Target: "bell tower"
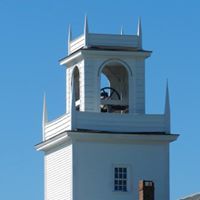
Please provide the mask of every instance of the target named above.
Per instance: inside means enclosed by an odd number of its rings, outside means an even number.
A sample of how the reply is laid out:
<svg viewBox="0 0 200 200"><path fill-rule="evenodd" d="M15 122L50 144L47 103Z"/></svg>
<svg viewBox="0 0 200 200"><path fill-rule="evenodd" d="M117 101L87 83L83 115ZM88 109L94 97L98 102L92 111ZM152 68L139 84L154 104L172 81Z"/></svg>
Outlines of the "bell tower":
<svg viewBox="0 0 200 200"><path fill-rule="evenodd" d="M67 65L67 107L67 113L70 109L70 103L71 95L70 91L72 91L71 84L73 77L75 86L76 106L81 111L94 112L98 112L102 109L100 105L108 104L113 108L118 106L120 112L120 105L122 112L145 114L145 81L144 77L145 69L145 59L149 57L151 53L150 51L144 51L142 48L142 38L141 23L139 22L137 35L117 35L99 34L89 33L87 18L85 20L84 34L76 39L72 41L71 29L69 29L68 48L68 56L60 60L60 65ZM101 74L105 75L109 81L109 87L103 88L100 87L100 82ZM109 94L109 97L102 97ZM106 109L111 111L112 109Z"/></svg>
<svg viewBox="0 0 200 200"><path fill-rule="evenodd" d="M168 85L166 89L166 97L164 114L147 114L145 110L145 60L151 55L151 51L144 50L142 43L142 31L141 22L139 19L137 34L133 35L117 34L103 34L91 33L88 27L87 17L85 17L84 34L73 40L71 30L69 27L68 44L68 55L60 60L60 64L66 67L66 111L64 115L52 121L48 121L45 101L44 99L43 120L43 139L41 143L36 146L36 150L44 152L45 196L45 200L98 200L107 199L112 200L117 199L132 200L138 200L138 182L141 180L152 180L155 184L155 199L169 200L169 144L177 139L178 135L171 133L170 126L170 110ZM101 81L103 76L107 81Z"/></svg>

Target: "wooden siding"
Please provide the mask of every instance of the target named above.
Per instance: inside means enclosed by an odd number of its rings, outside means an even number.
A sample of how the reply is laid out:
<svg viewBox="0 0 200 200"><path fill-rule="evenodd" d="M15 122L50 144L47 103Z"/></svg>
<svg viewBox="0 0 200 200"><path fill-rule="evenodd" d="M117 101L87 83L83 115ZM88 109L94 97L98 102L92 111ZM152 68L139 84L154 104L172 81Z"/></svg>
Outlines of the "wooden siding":
<svg viewBox="0 0 200 200"><path fill-rule="evenodd" d="M70 112L70 108L71 102L70 104L71 94L71 88L72 74L74 67L69 67L68 69L67 67L66 74L66 111L67 113Z"/></svg>
<svg viewBox="0 0 200 200"><path fill-rule="evenodd" d="M126 114L102 113L76 112L76 128L81 129L92 130L101 131L122 132L165 132L166 130L165 115L148 115Z"/></svg>
<svg viewBox="0 0 200 200"><path fill-rule="evenodd" d="M80 81L79 79L80 87L80 110L83 111L84 111L85 107L85 66L84 68L85 61L83 60L79 63L79 67Z"/></svg>
<svg viewBox="0 0 200 200"><path fill-rule="evenodd" d="M81 35L81 36L74 40L70 42L70 46L69 51L70 54L82 48L85 44L85 39L84 35Z"/></svg>
<svg viewBox="0 0 200 200"><path fill-rule="evenodd" d="M86 61L85 64L84 68L85 70L84 72L85 76L84 83L85 101L85 106L84 110L88 112L97 112L97 102L99 102L100 96L100 88L98 88L99 84L98 83L98 79L97 72L100 66L99 66L97 62L93 63L95 62L90 61Z"/></svg>
<svg viewBox="0 0 200 200"><path fill-rule="evenodd" d="M75 111L71 114L67 114L53 121L48 123L45 127L45 140L49 139L65 131L76 129L81 129L98 131L119 132L170 132L170 124L166 120L166 116L161 114L133 114L129 113L129 114L112 113L90 112L81 112ZM73 123L73 128L72 126Z"/></svg>
<svg viewBox="0 0 200 200"><path fill-rule="evenodd" d="M126 47L138 47L138 36L134 35L125 35L103 34L96 34L92 33L94 34L88 34L88 39L87 44L93 46L109 46Z"/></svg>
<svg viewBox="0 0 200 200"><path fill-rule="evenodd" d="M65 144L53 149L51 149L51 151L45 153L45 200L71 200L72 198L72 145L68 145L68 146Z"/></svg>
<svg viewBox="0 0 200 200"><path fill-rule="evenodd" d="M50 122L46 124L45 129L45 140L46 140L57 135L58 134L64 132L62 131L70 130L71 128L71 116L70 114L66 114L62 116L57 119Z"/></svg>
<svg viewBox="0 0 200 200"><path fill-rule="evenodd" d="M118 47L139 48L139 37L136 35L127 35L103 34L88 33L87 36L87 40L84 34L75 39L69 43L69 54L70 54L80 49L86 45L87 46L105 46Z"/></svg>
<svg viewBox="0 0 200 200"><path fill-rule="evenodd" d="M135 77L134 75L133 80L135 84L134 91L135 89L133 102L135 103L134 107L135 107L134 111L135 113L139 113L144 114L145 112L145 69L144 60L136 60L135 63L134 69Z"/></svg>

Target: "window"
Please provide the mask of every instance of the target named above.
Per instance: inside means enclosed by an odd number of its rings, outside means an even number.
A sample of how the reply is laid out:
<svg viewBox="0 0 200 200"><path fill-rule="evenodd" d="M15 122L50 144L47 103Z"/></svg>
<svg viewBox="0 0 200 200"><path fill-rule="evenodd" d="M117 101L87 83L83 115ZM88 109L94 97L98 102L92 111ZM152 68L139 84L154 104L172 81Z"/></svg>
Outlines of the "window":
<svg viewBox="0 0 200 200"><path fill-rule="evenodd" d="M115 167L114 170L114 191L126 192L127 190L127 168L125 167Z"/></svg>

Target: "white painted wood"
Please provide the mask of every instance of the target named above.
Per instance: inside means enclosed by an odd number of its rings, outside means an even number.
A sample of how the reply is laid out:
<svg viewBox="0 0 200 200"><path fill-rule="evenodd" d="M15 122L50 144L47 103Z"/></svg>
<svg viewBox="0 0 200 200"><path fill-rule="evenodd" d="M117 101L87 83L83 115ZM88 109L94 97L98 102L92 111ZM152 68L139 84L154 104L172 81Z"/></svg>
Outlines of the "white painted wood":
<svg viewBox="0 0 200 200"><path fill-rule="evenodd" d="M72 149L72 145L71 145L64 144L57 147L55 147L45 153L45 200L72 200Z"/></svg>
<svg viewBox="0 0 200 200"><path fill-rule="evenodd" d="M98 60L95 63L95 60L91 60L87 58L86 57L84 64L83 69L84 67L84 77L85 75L84 82L84 102L85 100L84 105L85 106L83 111L96 112L98 112L99 108L98 109L97 102L99 98L100 100L100 88L98 88L99 85L97 84L98 80L97 70Z"/></svg>
<svg viewBox="0 0 200 200"><path fill-rule="evenodd" d="M80 81L80 111L84 111L85 109L85 69L84 64L85 66L85 61L83 60L81 61L80 61L79 65Z"/></svg>
<svg viewBox="0 0 200 200"><path fill-rule="evenodd" d="M70 43L72 38L72 34L71 27L69 24L68 33L68 56L70 53Z"/></svg>
<svg viewBox="0 0 200 200"><path fill-rule="evenodd" d="M98 113L90 112L92 113L86 112L78 112L76 113L77 121L77 126L75 126L79 129L83 129L90 130L114 132L165 132L166 128L165 119L164 115L143 115L127 114L105 113Z"/></svg>
<svg viewBox="0 0 200 200"><path fill-rule="evenodd" d="M85 49L71 55L67 58L61 60L61 64L67 64L67 87L67 98L67 113L70 113L72 88L72 81L73 71L75 67L78 67L80 78L79 80L80 84L80 99L76 102L79 102L81 112L74 112L73 117L67 117L67 124L65 119L62 123L58 123L47 128L46 135L46 139L54 136L64 131L78 129L94 130L98 131L137 132L170 132L170 124L165 115L145 115L145 59L150 56L150 52L132 51L133 52L125 51L107 51L89 50ZM128 103L129 107L129 113L124 114L110 113L100 113L100 88L100 75L103 68L110 65L112 66L118 65L122 66L128 72L128 99L123 100L120 104L122 105ZM87 45L93 44L98 45L104 45L104 42L109 45L114 45L127 47L126 45L134 44L133 40L141 35L141 24L138 25L139 31L137 36L117 35L95 34L88 33L87 19L85 22L84 35L70 42L70 44L75 48L82 46L84 42L83 42L87 37ZM118 90L117 82L113 81L112 86ZM123 71L119 71L118 75ZM71 126L73 123L73 129Z"/></svg>
<svg viewBox="0 0 200 200"><path fill-rule="evenodd" d="M72 72L72 68L70 67L71 68L67 68L66 73L66 78L67 76L66 83L66 112L69 113L70 111L70 105L71 91L71 82Z"/></svg>
<svg viewBox="0 0 200 200"><path fill-rule="evenodd" d="M66 114L62 116L57 119L50 122L46 124L45 129L45 133L44 137L46 141L47 140L67 130L71 130L71 116L70 114Z"/></svg>
<svg viewBox="0 0 200 200"><path fill-rule="evenodd" d="M120 47L124 47L137 48L138 46L138 37L135 35L123 35L105 34L98 34L90 33L88 37L88 46L107 46Z"/></svg>
<svg viewBox="0 0 200 200"><path fill-rule="evenodd" d="M69 54L73 53L78 50L82 48L82 46L83 48L85 44L85 40L84 35L82 35L76 39L71 41L70 43Z"/></svg>
<svg viewBox="0 0 200 200"><path fill-rule="evenodd" d="M166 90L165 105L165 117L166 123L165 121L166 125L166 132L169 133L170 133L170 120L171 116L169 115L171 115L170 110L170 101L169 94L168 83L167 81Z"/></svg>
<svg viewBox="0 0 200 200"><path fill-rule="evenodd" d="M140 49L142 49L142 31L141 18L140 19L139 17L138 22L137 34L139 38L138 39L138 44Z"/></svg>
<svg viewBox="0 0 200 200"><path fill-rule="evenodd" d="M166 121L166 116L161 114L141 114L109 113L87 112L81 112L73 111L73 118L71 113L66 114L51 122L48 122L45 127L45 141L65 131L73 130L77 129L81 129L97 131L120 132L137 132L141 133L146 132L161 132L165 133L166 130L170 131L170 126L169 121Z"/></svg>
<svg viewBox="0 0 200 200"><path fill-rule="evenodd" d="M85 19L84 28L84 34L85 42L84 46L85 46L89 45L87 44L88 40L88 35L89 31L88 24L87 15L85 15Z"/></svg>
<svg viewBox="0 0 200 200"><path fill-rule="evenodd" d="M121 134L108 134L80 132L81 133L71 133L74 143L74 173L73 177L74 191L74 200L83 199L92 200L94 199L99 200L103 199L116 200L124 199L125 200L138 200L138 183L141 179L154 181L155 185L155 199L169 200L169 142L175 140L177 136L175 137L163 135L164 136L156 135L143 135L143 138L139 135ZM113 178L112 169L113 165L127 165L130 169L130 174L128 178L130 179L130 184L128 192L113 192ZM88 184L85 184L86 180Z"/></svg>
<svg viewBox="0 0 200 200"><path fill-rule="evenodd" d="M87 37L85 37L85 34L73 40L69 43L69 54L73 53L82 48L86 45L89 47L92 46L103 46L123 48L141 48L140 40L140 36L134 35L125 35L103 34L87 33Z"/></svg>
<svg viewBox="0 0 200 200"><path fill-rule="evenodd" d="M166 91L166 101L164 114L145 114L145 59L151 55L151 51L142 51L142 35L141 22L138 23L138 31L137 35L127 35L99 34L89 33L87 17L85 19L84 34L71 41L71 32L69 28L68 51L69 55L60 61L60 64L66 65L66 114L52 121L48 122L46 115L45 103L44 102L43 123L43 142L37 145L35 149L45 152L45 200L100 200L104 199L115 200L138 200L138 183L140 179L151 180L155 183L155 199L162 200L169 200L169 143L175 141L178 136L170 134L170 111L168 87ZM107 74L110 81L110 86L118 90L123 100L120 102L114 98L107 103L117 105L128 105L128 112L124 113L106 113L100 112L100 108L101 104L106 104L106 99L101 100L100 95L100 77L101 73ZM127 165L130 173L128 179L130 183L128 192L113 192L113 182L112 167L117 165ZM80 71L76 73L75 84L73 84L73 78L74 69ZM76 94L80 89L80 95ZM79 81L79 87L76 86Z"/></svg>
<svg viewBox="0 0 200 200"><path fill-rule="evenodd" d="M45 127L48 122L47 105L46 107L46 96L44 93L43 102L43 109L42 124L42 130L43 140L45 140Z"/></svg>

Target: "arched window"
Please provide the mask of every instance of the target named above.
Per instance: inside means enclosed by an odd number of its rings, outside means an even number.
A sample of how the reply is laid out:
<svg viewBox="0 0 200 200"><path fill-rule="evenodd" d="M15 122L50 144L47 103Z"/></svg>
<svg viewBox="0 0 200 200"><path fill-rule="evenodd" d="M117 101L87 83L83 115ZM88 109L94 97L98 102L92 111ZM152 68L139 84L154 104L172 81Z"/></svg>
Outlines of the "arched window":
<svg viewBox="0 0 200 200"><path fill-rule="evenodd" d="M128 112L128 104L129 94L128 89L129 91L128 84L128 73L126 68L120 63L116 61L112 61L114 62L110 62L103 67L101 71L101 89L100 93L101 103L101 111L104 112L124 112L124 113Z"/></svg>
<svg viewBox="0 0 200 200"><path fill-rule="evenodd" d="M75 97L76 105L76 109L79 110L80 102L80 76L78 67L75 67L73 71L73 76L75 91Z"/></svg>

